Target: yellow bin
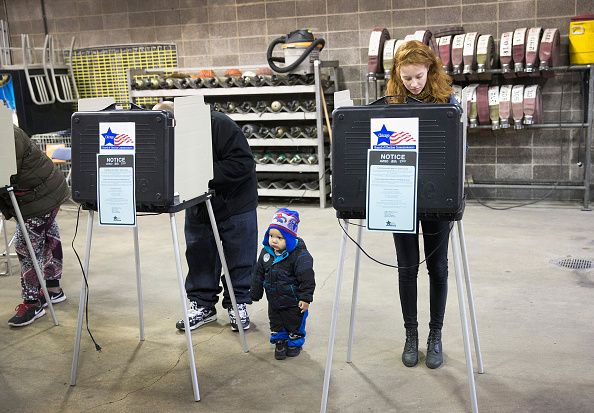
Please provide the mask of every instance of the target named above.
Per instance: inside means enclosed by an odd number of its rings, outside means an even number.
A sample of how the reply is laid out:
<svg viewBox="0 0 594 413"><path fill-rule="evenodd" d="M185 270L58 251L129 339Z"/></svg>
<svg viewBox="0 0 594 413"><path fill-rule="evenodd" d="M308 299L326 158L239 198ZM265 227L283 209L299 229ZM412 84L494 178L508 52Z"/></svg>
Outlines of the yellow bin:
<svg viewBox="0 0 594 413"><path fill-rule="evenodd" d="M590 64L594 63L594 14L583 14L585 15L576 16L571 18L569 33L569 46L570 64Z"/></svg>

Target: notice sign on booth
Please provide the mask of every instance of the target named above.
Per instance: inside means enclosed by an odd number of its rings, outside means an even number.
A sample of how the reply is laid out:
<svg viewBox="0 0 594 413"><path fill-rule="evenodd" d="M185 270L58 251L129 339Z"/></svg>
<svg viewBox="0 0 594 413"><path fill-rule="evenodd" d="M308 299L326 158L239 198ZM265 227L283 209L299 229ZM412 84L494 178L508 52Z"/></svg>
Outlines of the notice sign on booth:
<svg viewBox="0 0 594 413"><path fill-rule="evenodd" d="M370 136L372 149L368 150L366 210L367 229L374 231L385 231L401 233L417 233L417 205L419 118L376 118L370 120L371 127Z"/></svg>
<svg viewBox="0 0 594 413"><path fill-rule="evenodd" d="M135 194L135 184L134 155L107 155L97 154L97 180L99 224L109 226L136 226Z"/></svg>
<svg viewBox="0 0 594 413"><path fill-rule="evenodd" d="M417 205L417 153L413 151L382 150L370 149L368 153L367 208L367 229L375 231L386 231L402 233L417 233L417 221L416 217Z"/></svg>

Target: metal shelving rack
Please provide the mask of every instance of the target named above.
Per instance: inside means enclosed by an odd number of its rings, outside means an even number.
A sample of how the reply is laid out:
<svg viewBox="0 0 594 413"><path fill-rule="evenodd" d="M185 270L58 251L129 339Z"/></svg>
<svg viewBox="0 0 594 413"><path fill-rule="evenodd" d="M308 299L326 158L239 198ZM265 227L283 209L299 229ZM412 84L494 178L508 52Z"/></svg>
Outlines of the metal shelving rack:
<svg viewBox="0 0 594 413"><path fill-rule="evenodd" d="M314 61L314 85L243 87L185 89L132 90L130 79L134 76L148 75L160 72L198 72L201 68L150 69L130 71L128 83L130 102L137 98L171 98L183 96L200 95L205 97L271 95L277 96L303 94L315 95L316 103L316 112L311 112L248 114L228 114L230 118L238 122L263 121L316 121L317 133L317 138L311 139L247 139L251 147L293 147L300 146L317 148L318 165L278 165L260 164L256 165L256 172L285 173L318 173L319 190L299 189L286 189L258 188L258 195L263 196L296 197L319 198L321 208L325 208L330 189L328 182L327 166L326 141L323 130L323 115L321 89L321 69L326 68L332 69L331 78L336 90L338 61ZM262 66L242 66L241 69L255 69ZM216 68L210 68L216 71L227 68Z"/></svg>
<svg viewBox="0 0 594 413"><path fill-rule="evenodd" d="M570 122L544 123L528 125L524 125L525 129L575 128L586 128L585 145L584 177L582 185L554 185L536 184L532 185L518 184L498 184L500 183L487 184L473 183L472 187L483 188L532 189L550 189L554 188L564 190L584 190L582 211L590 211L590 201L592 181L592 146L594 138L594 65L590 64L588 65L576 65L552 67L548 71L565 72L575 71L588 72L589 76L585 77L588 87L587 96L584 96L584 113L588 115L584 122ZM383 76L371 76L367 75L365 83L365 100L367 105L370 101L369 96L371 85L375 94L375 99L377 99L381 88L379 82L384 80ZM502 69L491 69L484 72L485 75L496 74L503 74ZM471 129L491 129L491 125L480 125ZM454 77L454 81L459 80Z"/></svg>

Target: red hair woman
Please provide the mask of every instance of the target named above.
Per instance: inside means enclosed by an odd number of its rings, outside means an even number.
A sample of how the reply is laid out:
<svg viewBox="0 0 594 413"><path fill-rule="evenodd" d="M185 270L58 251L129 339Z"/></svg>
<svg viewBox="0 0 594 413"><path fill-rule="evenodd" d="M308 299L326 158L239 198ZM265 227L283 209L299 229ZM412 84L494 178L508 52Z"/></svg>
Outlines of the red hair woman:
<svg viewBox="0 0 594 413"><path fill-rule="evenodd" d="M386 93L391 103L457 103L451 85L451 79L444 71L441 62L431 48L421 42L413 40L401 45L396 52L390 80L387 85ZM425 255L430 281L430 330L427 343L426 365L430 368L438 368L443 362L441 335L447 296L448 264L447 260L449 231L451 226L449 222L421 220ZM419 260L419 234L394 234L398 266L399 292L406 334L406 341L402 357L403 364L408 367L414 367L418 362L417 282Z"/></svg>

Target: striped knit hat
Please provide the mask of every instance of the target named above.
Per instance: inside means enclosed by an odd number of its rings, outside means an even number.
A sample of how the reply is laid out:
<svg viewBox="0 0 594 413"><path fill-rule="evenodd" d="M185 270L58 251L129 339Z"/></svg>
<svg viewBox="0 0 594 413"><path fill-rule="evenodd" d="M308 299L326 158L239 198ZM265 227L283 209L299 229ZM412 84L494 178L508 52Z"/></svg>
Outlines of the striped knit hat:
<svg viewBox="0 0 594 413"><path fill-rule="evenodd" d="M288 252L292 252L295 248L297 244L297 235L298 225L300 221L299 212L285 208L281 208L276 211L265 235L264 242L265 245L269 245L268 238L269 230L273 228L279 230L285 239L286 243L286 248Z"/></svg>

